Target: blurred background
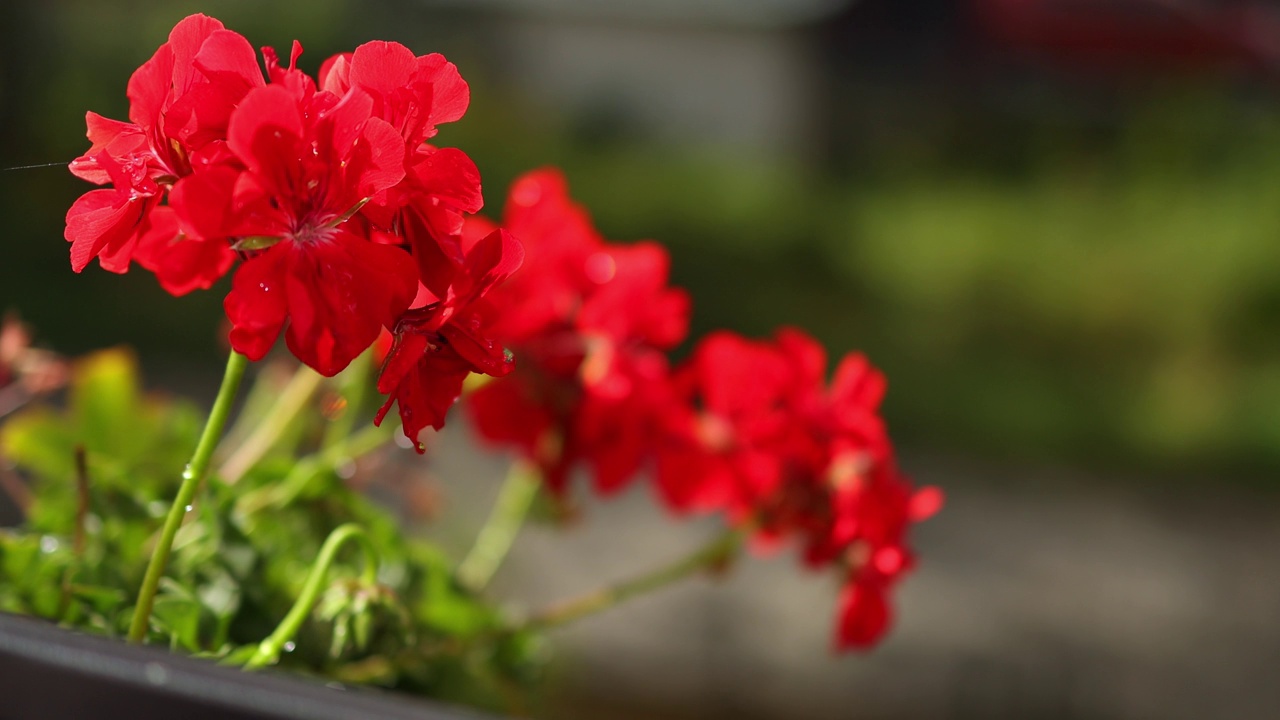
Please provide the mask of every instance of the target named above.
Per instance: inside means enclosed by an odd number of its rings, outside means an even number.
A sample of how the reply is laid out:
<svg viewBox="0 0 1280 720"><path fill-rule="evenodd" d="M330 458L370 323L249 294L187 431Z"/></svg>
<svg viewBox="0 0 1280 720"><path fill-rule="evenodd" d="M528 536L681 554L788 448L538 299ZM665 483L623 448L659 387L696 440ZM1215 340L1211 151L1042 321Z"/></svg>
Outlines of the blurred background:
<svg viewBox="0 0 1280 720"><path fill-rule="evenodd" d="M803 575L789 556L744 564L728 582L682 588L561 632L547 714L554 717L915 718L1280 717L1280 571L1280 44L1280 8L1261 0L211 0L6 0L0 4L0 168L71 160L85 149L83 112L126 118L125 82L185 14L207 12L262 46L302 40L304 69L369 39L389 39L454 60L473 89L470 113L437 137L470 153L483 173L489 210L498 214L510 179L534 167L558 164L609 239L658 238L672 250L674 280L695 296L695 336L716 327L764 336L783 323L806 327L836 354L861 349L891 378L885 412L914 478L946 488L950 505L917 533L922 566L902 587L898 628L883 648L866 657L835 658L827 650L836 594L826 578ZM137 348L156 387L210 396L221 364L221 287L174 301L145 273L70 272L62 229L65 210L86 187L60 167L0 170L0 310L18 310L44 345L69 354L124 342ZM707 527L671 524L640 489L608 504L589 502L584 521L566 534L534 528L496 589L514 599L553 599L681 554ZM451 506L442 540L464 547L502 472L454 431L431 465Z"/></svg>

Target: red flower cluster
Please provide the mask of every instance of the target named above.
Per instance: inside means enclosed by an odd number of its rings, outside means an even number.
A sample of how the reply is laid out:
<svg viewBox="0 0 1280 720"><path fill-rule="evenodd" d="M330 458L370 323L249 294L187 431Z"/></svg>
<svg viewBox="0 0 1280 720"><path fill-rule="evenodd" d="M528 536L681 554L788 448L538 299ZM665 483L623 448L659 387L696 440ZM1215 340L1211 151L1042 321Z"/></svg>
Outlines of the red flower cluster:
<svg viewBox="0 0 1280 720"><path fill-rule="evenodd" d="M886 383L860 354L842 358L828 387L824 349L798 330L783 330L769 343L717 332L704 340L686 363L672 370L665 354L686 337L691 303L686 292L668 286L669 255L656 243L613 244L603 240L555 170L538 171L521 178L510 192L502 230L475 214L482 206L479 172L463 151L429 145L439 125L463 117L470 93L454 66L438 55L417 56L397 43L372 42L325 62L316 80L295 67L302 48L295 42L287 67L266 47L263 74L249 42L208 16L186 18L129 81L130 123L87 114L90 150L71 164L73 174L101 186L77 199L66 217L73 269L79 273L95 257L106 270L124 273L135 260L174 295L210 287L239 261L225 305L233 349L255 360L265 356L281 334L296 357L325 376L338 373L384 333L393 338L377 386L387 397L374 422L378 424L395 404L405 433L415 443L424 427L440 428L471 372L501 378L472 392L467 405L481 437L514 448L540 467L551 491L564 495L571 469L586 465L600 493L613 493L651 464L662 500L675 513L718 511L765 543L798 538L808 565L838 567L845 583L836 638L840 649L867 647L880 639L889 623L888 593L915 560L905 538L909 526L939 509L942 495L934 487L915 491L900 473L878 408ZM522 358L516 369L508 346Z"/></svg>
<svg viewBox="0 0 1280 720"><path fill-rule="evenodd" d="M825 352L818 343L796 330L782 330L773 343L753 342L725 332L708 336L684 365L670 370L665 352L685 339L689 313L689 296L667 286L668 255L656 244L613 245L602 240L584 210L569 199L563 177L547 169L519 178L509 195L503 224L524 241L527 255L524 271L487 298L493 335L517 352L521 364L515 372L468 395L466 404L481 437L513 448L541 467L550 490L563 495L571 467L587 465L601 494L618 490L647 463L654 464L658 492L674 513L722 511L737 525L752 528L760 542L799 538L810 566L839 566L846 583L836 638L839 649L870 647L884 634L889 622L887 595L894 582L914 564L906 540L908 525L937 511L942 497L934 487L915 491L899 472L878 406L885 387L883 376L857 354L842 359L830 388L826 387ZM478 235L490 227L478 217L467 226Z"/></svg>
<svg viewBox="0 0 1280 720"><path fill-rule="evenodd" d="M591 467L597 489L606 494L622 487L636 472L653 446L666 408L660 401L668 371L665 351L681 342L687 333L690 302L684 291L667 287L668 257L664 248L652 242L623 245L607 243L597 234L584 210L570 201L563 177L553 169L530 173L514 183L505 211L504 226L525 243L526 259L523 271L489 296L492 333L520 357L520 368L508 378L485 385L468 396L467 404L480 435L493 442L512 445L541 467L549 487L558 494L564 491L569 469L581 462ZM488 232L488 224L477 218L468 225L472 233Z"/></svg>
<svg viewBox="0 0 1280 720"><path fill-rule="evenodd" d="M899 577L913 566L914 557L905 540L909 523L927 518L940 508L943 496L935 487L914 490L896 467L892 449L878 406L885 390L885 378L857 353L842 358L829 389L825 382L826 353L817 342L795 329L784 329L772 343L750 341L726 332L708 336L672 378L673 404L666 437L658 449L657 484L668 505L679 510L725 510L733 522L752 528L766 545L793 536L803 542L805 560L811 567L838 566L845 581L836 636L838 649L870 647L882 637L891 619L886 595Z"/></svg>
<svg viewBox="0 0 1280 720"><path fill-rule="evenodd" d="M419 56L397 43L371 42L324 62L317 82L295 67L302 47L295 41L287 68L270 48L263 48L265 76L248 41L212 18L196 14L177 24L168 40L129 80L130 123L87 114L90 150L71 164L73 174L107 188L88 191L68 211L66 233L75 272L97 257L104 269L123 273L134 262L155 273L162 286L175 296L210 286L241 260L225 302L232 347L255 361L265 355L283 331L288 348L303 362L328 377L342 370L387 328L396 331L396 349L379 386L399 401L407 435L434 424L458 395L466 372L506 373L511 368L500 347L486 337L470 306L519 264L520 247L503 234L463 245L463 215L481 209L480 177L474 165L462 151L428 145L439 124L459 119L468 107L469 90L454 66L439 55Z"/></svg>

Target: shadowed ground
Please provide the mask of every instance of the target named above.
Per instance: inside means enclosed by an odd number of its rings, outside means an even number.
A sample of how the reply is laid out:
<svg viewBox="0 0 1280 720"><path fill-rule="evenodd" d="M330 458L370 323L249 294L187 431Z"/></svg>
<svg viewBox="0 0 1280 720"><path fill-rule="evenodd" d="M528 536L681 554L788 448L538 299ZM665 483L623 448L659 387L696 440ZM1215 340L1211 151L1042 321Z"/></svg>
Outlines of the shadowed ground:
<svg viewBox="0 0 1280 720"><path fill-rule="evenodd" d="M945 462L906 460L918 481L943 485L949 493L947 509L916 532L922 565L898 593L899 621L888 642L869 656L836 657L829 652L836 588L832 578L801 571L790 554L743 562L721 582L697 579L554 633L559 678L555 717L688 718L1267 718L1280 716L1280 688L1273 679L1280 652L1280 574L1274 570L1280 541L1280 505L1274 497L1213 497L1096 483L1048 470L1000 473ZM561 532L541 525L527 529L494 586L495 595L535 607L676 559L714 531L716 522L671 522L639 486L613 502L587 502L581 523ZM448 521L431 532L459 552L470 543L466 522L479 522L502 470L498 460L479 460L460 433L449 433L437 444L431 472L443 480Z"/></svg>

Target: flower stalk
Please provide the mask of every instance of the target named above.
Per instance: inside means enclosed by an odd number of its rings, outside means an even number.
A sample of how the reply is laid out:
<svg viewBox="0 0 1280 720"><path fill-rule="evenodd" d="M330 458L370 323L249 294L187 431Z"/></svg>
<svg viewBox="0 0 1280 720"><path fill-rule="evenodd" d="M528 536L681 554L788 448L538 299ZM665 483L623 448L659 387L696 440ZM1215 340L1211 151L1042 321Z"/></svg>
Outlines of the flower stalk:
<svg viewBox="0 0 1280 720"><path fill-rule="evenodd" d="M214 451L225 427L236 395L248 363L248 357L232 350L229 356L220 388L193 455L182 474L182 482L164 523L158 543L147 567L128 633L130 643L140 643L145 638L157 590L170 556L174 540L197 490L207 471Z"/></svg>
<svg viewBox="0 0 1280 720"><path fill-rule="evenodd" d="M319 374L304 366L300 366L283 390L268 416L262 420L254 431L220 467L219 476L229 484L235 484L276 444L289 426L298 416L319 387L323 378Z"/></svg>
<svg viewBox="0 0 1280 720"><path fill-rule="evenodd" d="M349 541L356 541L364 553L364 564L361 580L365 585L372 586L377 582L378 557L377 552L365 530L357 524L349 523L338 527L326 538L310 571L298 598L284 619L272 634L260 643L256 652L246 663L245 669L250 670L260 668L276 662L287 644L297 634L319 600L328 574L340 549Z"/></svg>
<svg viewBox="0 0 1280 720"><path fill-rule="evenodd" d="M480 592L486 587L508 554L526 518L541 485L540 471L530 462L515 462L511 467L488 518L478 534L475 543L456 571L457 580L465 587L475 592Z"/></svg>
<svg viewBox="0 0 1280 720"><path fill-rule="evenodd" d="M627 581L597 589L580 596L559 602L529 618L524 624L523 629L543 630L561 626L619 605L631 599L668 586L700 572L711 572L721 569L737 557L743 545L743 531L729 528L691 554L673 563Z"/></svg>

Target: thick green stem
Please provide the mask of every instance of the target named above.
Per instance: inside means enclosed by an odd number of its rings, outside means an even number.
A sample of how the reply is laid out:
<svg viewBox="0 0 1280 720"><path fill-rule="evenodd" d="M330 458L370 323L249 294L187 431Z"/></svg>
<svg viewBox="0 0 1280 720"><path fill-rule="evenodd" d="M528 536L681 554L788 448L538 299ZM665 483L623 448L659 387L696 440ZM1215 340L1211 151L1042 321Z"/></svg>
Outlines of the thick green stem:
<svg viewBox="0 0 1280 720"><path fill-rule="evenodd" d="M328 573L336 558L338 552L347 541L354 540L360 544L364 554L364 566L361 581L371 586L376 584L377 578L378 558L376 550L363 528L352 522L336 528L327 538L320 550L298 598L284 619L273 633L259 644L257 651L246 663L245 669L256 669L275 662L286 645L298 632L320 598Z"/></svg>
<svg viewBox="0 0 1280 720"><path fill-rule="evenodd" d="M541 485L541 476L537 468L530 463L520 461L512 465L492 509L473 546L456 571L457 580L464 586L476 592L483 591L507 555L518 534Z"/></svg>
<svg viewBox="0 0 1280 720"><path fill-rule="evenodd" d="M197 490L207 471L212 455L225 426L248 362L245 356L232 351L228 359L222 383L192 458L182 473L182 482L164 523L158 543L150 559L138 597L128 635L129 642L138 643L145 638L153 605L160 580L166 568L174 540Z"/></svg>
<svg viewBox="0 0 1280 720"><path fill-rule="evenodd" d="M227 484L234 484L260 460L278 441L292 422L304 408L323 380L322 376L304 365L300 366L293 377L281 392L278 401L249 437L235 449L234 453L221 465L218 474Z"/></svg>
<svg viewBox="0 0 1280 720"><path fill-rule="evenodd" d="M586 594L557 603L530 618L523 627L531 629L545 629L564 625L586 616L611 608L637 596L662 588L700 572L720 568L735 558L742 546L743 536L742 531L729 529L692 554L676 562L630 580L595 590Z"/></svg>

